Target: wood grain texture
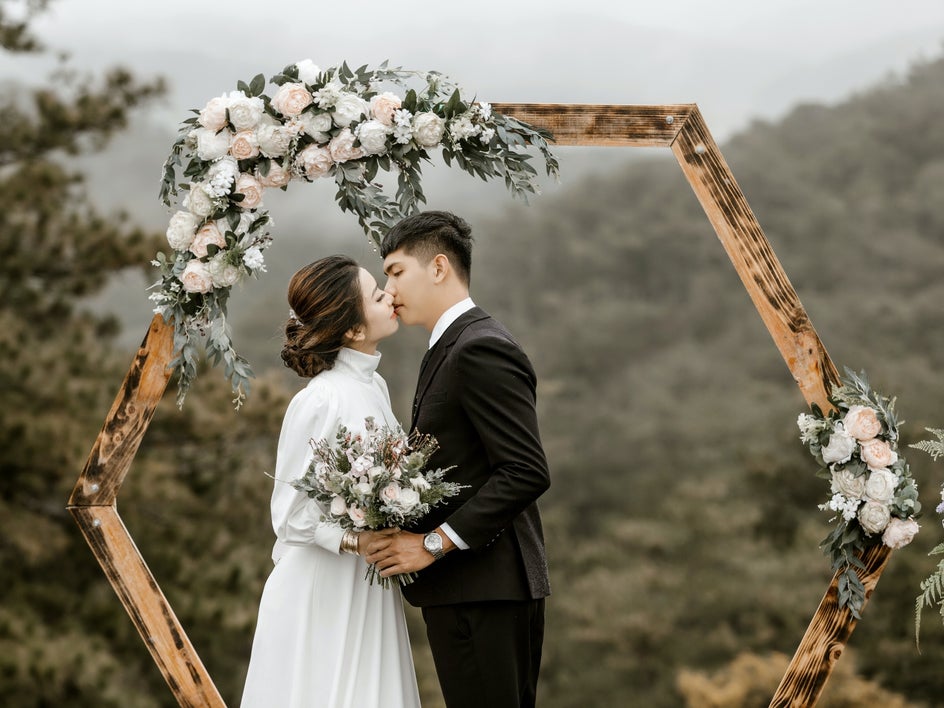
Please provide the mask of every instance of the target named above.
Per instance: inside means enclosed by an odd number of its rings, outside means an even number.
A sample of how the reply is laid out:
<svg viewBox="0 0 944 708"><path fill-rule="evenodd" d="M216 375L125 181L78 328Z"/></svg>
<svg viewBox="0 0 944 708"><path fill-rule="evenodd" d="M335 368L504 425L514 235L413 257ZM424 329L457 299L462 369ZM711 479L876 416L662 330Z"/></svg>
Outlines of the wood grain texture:
<svg viewBox="0 0 944 708"><path fill-rule="evenodd" d="M172 323L165 323L161 315L155 315L89 455L86 465L75 486L69 501L69 505L102 505L114 503L121 485L166 388L171 373L166 366L172 360L174 327Z"/></svg>
<svg viewBox="0 0 944 708"><path fill-rule="evenodd" d="M817 404L824 410L830 409L827 396L833 382L838 382L838 374L784 270L771 247L735 179L696 107L692 112L672 146L675 155L733 265L807 402Z"/></svg>
<svg viewBox="0 0 944 708"><path fill-rule="evenodd" d="M554 136L556 145L630 147L656 146L669 147L679 131L695 108L694 104L649 105L556 104L491 103L493 110L550 131Z"/></svg>
<svg viewBox="0 0 944 708"><path fill-rule="evenodd" d="M809 625L769 705L778 708L803 708L815 705L823 690L831 672L842 653L858 622L846 608L840 609L838 603L838 575L832 581ZM882 543L868 548L861 558L866 567L856 571L865 588L864 610L891 555L891 550Z"/></svg>
<svg viewBox="0 0 944 708"><path fill-rule="evenodd" d="M70 510L114 589L132 620L180 706L197 708L214 707L225 708L225 704L153 576L150 572L113 506L72 506Z"/></svg>
<svg viewBox="0 0 944 708"><path fill-rule="evenodd" d="M804 308L697 109L692 113L672 147L674 153L749 294L808 404L816 403L824 412L833 409L826 396L839 378L836 368L815 331ZM810 623L770 705L795 708L814 706L857 623L851 612L838 606L838 579L835 575ZM890 556L889 548L879 544L868 549L862 558L867 568L858 574L866 589L866 603L874 589Z"/></svg>

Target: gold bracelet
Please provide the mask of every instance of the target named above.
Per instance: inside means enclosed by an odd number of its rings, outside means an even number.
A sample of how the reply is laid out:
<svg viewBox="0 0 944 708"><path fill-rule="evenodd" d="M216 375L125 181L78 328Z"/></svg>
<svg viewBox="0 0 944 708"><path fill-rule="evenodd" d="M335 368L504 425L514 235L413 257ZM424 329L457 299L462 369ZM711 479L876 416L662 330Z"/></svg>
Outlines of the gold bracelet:
<svg viewBox="0 0 944 708"><path fill-rule="evenodd" d="M340 551L354 555L359 555L359 534L351 529L346 529L342 537L340 547Z"/></svg>

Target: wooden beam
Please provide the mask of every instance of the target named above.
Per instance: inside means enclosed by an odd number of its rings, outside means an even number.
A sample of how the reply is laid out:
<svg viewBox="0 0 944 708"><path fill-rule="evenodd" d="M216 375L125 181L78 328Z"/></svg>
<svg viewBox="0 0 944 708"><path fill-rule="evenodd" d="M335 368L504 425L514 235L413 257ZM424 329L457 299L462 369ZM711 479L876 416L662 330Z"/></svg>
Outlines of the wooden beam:
<svg viewBox="0 0 944 708"><path fill-rule="evenodd" d="M199 708L226 708L224 703L195 650L113 506L71 506L70 510L100 564L180 706Z"/></svg>
<svg viewBox="0 0 944 708"><path fill-rule="evenodd" d="M669 147L693 110L697 110L694 104L638 105L559 104L491 103L493 110L548 130L555 136L555 145L626 147L660 146Z"/></svg>
<svg viewBox="0 0 944 708"><path fill-rule="evenodd" d="M856 620L847 608L840 609L838 603L838 576L835 576L811 621L769 705L778 708L803 708L814 706L857 624ZM868 602L891 555L891 549L880 543L868 548L861 557L866 569L855 571L865 587L865 600L862 607Z"/></svg>
<svg viewBox="0 0 944 708"><path fill-rule="evenodd" d="M157 314L153 319L90 453L87 463L74 488L68 507L107 577L180 705L225 708L223 701L187 636L117 513L115 505L118 493L170 378L168 366L173 354L174 327Z"/></svg>
<svg viewBox="0 0 944 708"><path fill-rule="evenodd" d="M831 408L827 398L833 383L838 382L838 374L795 291L696 107L689 117L671 148L746 289L807 402L817 404L825 411Z"/></svg>
<svg viewBox="0 0 944 708"><path fill-rule="evenodd" d="M155 315L94 444L84 469L77 481L68 504L77 506L113 504L157 406L161 399L171 374L167 367L172 358L174 328L172 323L165 323L160 315Z"/></svg>

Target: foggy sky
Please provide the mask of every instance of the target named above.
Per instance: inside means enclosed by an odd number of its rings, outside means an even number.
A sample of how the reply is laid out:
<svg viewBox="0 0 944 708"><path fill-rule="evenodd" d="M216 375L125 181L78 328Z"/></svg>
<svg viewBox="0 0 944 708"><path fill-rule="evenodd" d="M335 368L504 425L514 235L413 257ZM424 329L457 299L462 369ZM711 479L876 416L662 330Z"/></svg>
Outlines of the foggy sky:
<svg viewBox="0 0 944 708"><path fill-rule="evenodd" d="M145 76L159 74L169 79L173 90L154 118L175 126L192 109L258 73L270 76L289 63L308 57L323 68L341 63L374 65L385 59L406 68L440 70L483 100L578 103L698 103L717 137L722 138L754 117L775 118L798 101L835 101L921 59L939 56L944 38L944 3L939 0L767 0L677 0L673 3L602 0L523 2L484 0L473 3L401 1L334 3L288 0L201 2L194 0L163 0L159 3L115 2L111 0L55 0L33 27L51 48L68 50L76 67L94 69L121 62ZM0 69L2 78L39 76L49 60L17 58Z"/></svg>

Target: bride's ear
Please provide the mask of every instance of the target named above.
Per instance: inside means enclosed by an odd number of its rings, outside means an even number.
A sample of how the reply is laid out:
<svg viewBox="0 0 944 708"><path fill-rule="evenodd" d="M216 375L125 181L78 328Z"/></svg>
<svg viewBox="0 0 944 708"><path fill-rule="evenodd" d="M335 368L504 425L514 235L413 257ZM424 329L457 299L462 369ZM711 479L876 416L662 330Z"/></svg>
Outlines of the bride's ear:
<svg viewBox="0 0 944 708"><path fill-rule="evenodd" d="M348 330L345 334L346 340L350 342L359 342L364 340L366 336L363 326L358 326Z"/></svg>

